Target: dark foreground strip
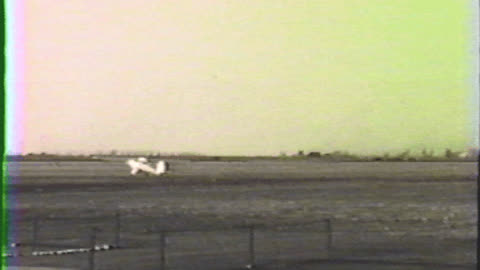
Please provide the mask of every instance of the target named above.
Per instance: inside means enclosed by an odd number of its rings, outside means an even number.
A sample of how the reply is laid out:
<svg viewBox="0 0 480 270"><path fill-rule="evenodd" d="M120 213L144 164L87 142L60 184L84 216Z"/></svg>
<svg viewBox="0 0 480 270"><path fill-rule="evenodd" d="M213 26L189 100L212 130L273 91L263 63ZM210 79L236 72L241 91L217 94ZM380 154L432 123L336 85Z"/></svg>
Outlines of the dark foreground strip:
<svg viewBox="0 0 480 270"><path fill-rule="evenodd" d="M347 264L363 265L370 266L373 270L376 265L401 266L408 266L421 267L425 269L475 269L476 264L453 264L445 263L413 262L380 260L360 259L313 259L311 260L303 260L287 261L283 263L284 265L291 266L292 269L296 266L313 264L336 265L349 265ZM270 269L270 265L265 265L265 269ZM263 269L261 266L256 268Z"/></svg>

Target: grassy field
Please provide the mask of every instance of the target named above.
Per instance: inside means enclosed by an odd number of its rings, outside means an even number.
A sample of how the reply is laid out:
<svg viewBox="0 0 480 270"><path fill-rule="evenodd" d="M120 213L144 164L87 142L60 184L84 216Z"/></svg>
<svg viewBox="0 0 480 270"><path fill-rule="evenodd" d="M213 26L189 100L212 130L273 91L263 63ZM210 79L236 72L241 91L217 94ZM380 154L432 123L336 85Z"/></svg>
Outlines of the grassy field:
<svg viewBox="0 0 480 270"><path fill-rule="evenodd" d="M159 230L168 231L166 249L167 269L240 269L249 263L249 232L245 225L255 225L255 261L259 269L475 269L476 209L476 163L455 162L320 162L311 160L222 162L191 162L183 160L170 160L172 172L162 177L128 177L128 167L121 161L87 162L10 162L9 168L12 197L11 210L15 218L14 234L16 242L31 242L33 217L42 217L38 237L38 250L55 249L55 245L88 246L90 227L95 226L103 228L97 235L97 242L114 244L114 217L115 212L121 213L121 249L96 253L96 269L159 269ZM88 269L88 254L37 257L25 256L12 259L12 264L23 266L52 266L76 269ZM14 250L28 256L31 247L27 246ZM330 220L331 234L327 230L326 219ZM75 217L75 219L53 220L59 217Z"/></svg>

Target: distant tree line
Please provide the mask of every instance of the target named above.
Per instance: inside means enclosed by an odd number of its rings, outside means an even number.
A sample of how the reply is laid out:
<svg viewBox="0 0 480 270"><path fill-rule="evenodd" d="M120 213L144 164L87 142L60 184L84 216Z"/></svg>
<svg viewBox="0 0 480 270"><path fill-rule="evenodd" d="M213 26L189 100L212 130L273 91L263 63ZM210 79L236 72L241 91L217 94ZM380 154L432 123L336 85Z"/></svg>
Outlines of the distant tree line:
<svg viewBox="0 0 480 270"><path fill-rule="evenodd" d="M447 148L442 155L435 155L433 150L429 150L423 149L419 155L413 155L409 149L397 154L386 153L382 155L362 155L352 154L346 151L338 151L323 153L317 151L313 151L306 154L303 150L299 150L295 156L301 158L312 158L328 160L349 161L476 161L478 157L478 149L471 149L468 151L453 151Z"/></svg>
<svg viewBox="0 0 480 270"><path fill-rule="evenodd" d="M98 152L94 154L82 155L66 154L68 155L45 153L46 152L36 153L29 153L25 155L6 155L6 161L101 161L110 158L126 158L142 156L152 159L179 159L197 161L244 161L254 159L269 159L292 160L307 159L329 161L476 161L478 157L479 149L471 149L468 151L453 151L447 148L442 154L436 155L433 150L423 149L419 154L415 155L408 150L395 154L385 153L381 155L361 155L349 153L348 151L336 151L323 153L319 151L312 151L307 153L303 150L299 150L296 154L288 155L284 152L280 152L277 156L215 156L211 156L194 153L186 153L168 154L156 152L138 151L122 151L113 150L104 153Z"/></svg>
<svg viewBox="0 0 480 270"><path fill-rule="evenodd" d="M6 158L7 161L102 161L102 159L97 158L90 155L75 155L71 154L67 155L55 154L51 154L43 152L39 153L29 153L25 155L19 155L21 154L13 155L7 155Z"/></svg>

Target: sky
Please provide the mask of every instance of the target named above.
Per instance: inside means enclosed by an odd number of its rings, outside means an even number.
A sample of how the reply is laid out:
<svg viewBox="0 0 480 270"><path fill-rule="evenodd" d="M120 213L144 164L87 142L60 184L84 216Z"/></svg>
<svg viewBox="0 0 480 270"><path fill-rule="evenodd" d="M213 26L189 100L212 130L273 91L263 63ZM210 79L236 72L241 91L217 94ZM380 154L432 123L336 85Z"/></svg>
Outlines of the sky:
<svg viewBox="0 0 480 270"><path fill-rule="evenodd" d="M24 0L24 42L22 83L16 84L16 108L22 108L15 118L16 130L11 137L11 152L47 152L70 153L108 151L145 150L172 153L188 152L219 155L275 155L281 152L294 153L299 150L326 152L340 150L366 154L428 149L443 152L445 148L463 150L478 145L478 7L473 0L322 0L245 0L241 1L223 0L100 0Z"/></svg>

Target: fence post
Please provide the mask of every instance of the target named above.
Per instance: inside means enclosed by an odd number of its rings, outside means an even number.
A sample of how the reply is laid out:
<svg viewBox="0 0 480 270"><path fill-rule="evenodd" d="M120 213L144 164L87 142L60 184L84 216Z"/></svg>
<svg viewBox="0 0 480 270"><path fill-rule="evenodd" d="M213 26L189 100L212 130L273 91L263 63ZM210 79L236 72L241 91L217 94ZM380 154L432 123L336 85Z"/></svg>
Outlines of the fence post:
<svg viewBox="0 0 480 270"><path fill-rule="evenodd" d="M120 232L121 228L120 213L117 211L115 215L115 231L114 229L115 237L115 245L116 247L120 247Z"/></svg>
<svg viewBox="0 0 480 270"><path fill-rule="evenodd" d="M39 227L39 219L36 215L33 219L32 224L32 252L36 251L38 241Z"/></svg>
<svg viewBox="0 0 480 270"><path fill-rule="evenodd" d="M89 236L90 243L89 243L91 250L89 253L88 259L89 265L88 269L90 270L94 270L95 266L95 252L96 238L96 234L97 228L92 228Z"/></svg>
<svg viewBox="0 0 480 270"><path fill-rule="evenodd" d="M331 248L333 247L333 234L331 221L330 219L326 219L325 222L326 222L327 238L327 256L330 257Z"/></svg>
<svg viewBox="0 0 480 270"><path fill-rule="evenodd" d="M255 245L254 247L255 240L255 236L254 225L250 225L249 228L249 263L248 268L252 269L253 268L255 267Z"/></svg>
<svg viewBox="0 0 480 270"><path fill-rule="evenodd" d="M166 268L165 250L166 248L166 232L162 230L161 230L159 234L159 238L160 260L160 270L165 270Z"/></svg>

